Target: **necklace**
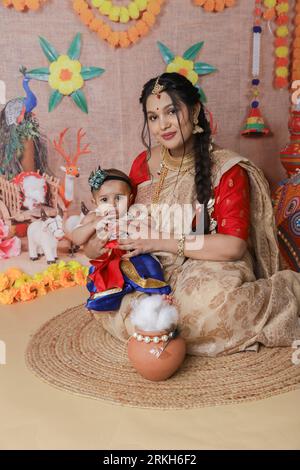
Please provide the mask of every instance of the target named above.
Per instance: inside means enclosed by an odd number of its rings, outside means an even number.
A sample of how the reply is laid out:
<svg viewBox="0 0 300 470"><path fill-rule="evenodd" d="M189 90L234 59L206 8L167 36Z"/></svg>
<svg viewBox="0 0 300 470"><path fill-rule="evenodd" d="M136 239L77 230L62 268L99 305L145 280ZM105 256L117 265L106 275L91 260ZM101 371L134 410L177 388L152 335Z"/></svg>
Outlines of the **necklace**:
<svg viewBox="0 0 300 470"><path fill-rule="evenodd" d="M161 159L160 168L158 172L159 176L160 176L157 187L154 194L152 198L152 204L158 204L160 194L164 184L165 179L169 171L175 171L179 173L188 171L194 168L194 152L184 155L184 158L173 157L170 153L168 149L162 146L161 149Z"/></svg>

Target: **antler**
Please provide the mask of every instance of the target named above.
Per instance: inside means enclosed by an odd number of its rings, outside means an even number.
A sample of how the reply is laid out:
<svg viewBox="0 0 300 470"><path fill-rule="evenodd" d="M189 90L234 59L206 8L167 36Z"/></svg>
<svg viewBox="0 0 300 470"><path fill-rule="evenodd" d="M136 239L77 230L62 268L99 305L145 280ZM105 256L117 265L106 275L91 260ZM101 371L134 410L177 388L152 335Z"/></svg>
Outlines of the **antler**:
<svg viewBox="0 0 300 470"><path fill-rule="evenodd" d="M87 144L81 149L80 145L81 143L81 139L86 135L85 131L84 133L82 128L78 130L77 137L77 150L73 157L73 163L76 164L78 159L80 155L89 154L91 153L91 150L89 149L89 145L91 144Z"/></svg>
<svg viewBox="0 0 300 470"><path fill-rule="evenodd" d="M53 144L56 150L66 161L68 164L72 163L70 161L70 156L67 154L63 148L63 140L66 133L69 129L70 128L65 128L60 134L59 141L57 144L56 140L53 140Z"/></svg>

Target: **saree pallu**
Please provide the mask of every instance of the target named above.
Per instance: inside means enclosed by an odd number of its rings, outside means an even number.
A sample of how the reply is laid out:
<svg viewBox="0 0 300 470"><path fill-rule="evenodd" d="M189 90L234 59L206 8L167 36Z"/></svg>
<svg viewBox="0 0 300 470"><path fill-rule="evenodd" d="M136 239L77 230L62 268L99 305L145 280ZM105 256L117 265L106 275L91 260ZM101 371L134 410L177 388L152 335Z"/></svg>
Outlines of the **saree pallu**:
<svg viewBox="0 0 300 470"><path fill-rule="evenodd" d="M233 353L250 349L257 349L260 343L268 347L291 346L295 339L300 339L300 274L290 270L281 270L281 266L272 206L268 184L261 170L248 160L229 150L221 149L213 152L212 182L214 187L218 185L223 174L234 165L238 164L247 171L250 183L251 221L248 249L242 259L237 261L206 261L180 257L174 254L163 252L155 252L164 267L165 280L170 284L178 307L180 319L179 324L182 336L186 339L188 353L194 355L213 356ZM195 204L194 169L181 173L169 172L159 196L159 203ZM125 297L118 311L103 313L95 316L109 333L123 341L127 340L134 330L130 320L131 300L145 294L135 292ZM141 183L138 187L136 202L147 205L150 211L151 200L159 181ZM181 228L174 219L173 233L181 233ZM160 218L156 223L157 228L163 230L164 221Z"/></svg>

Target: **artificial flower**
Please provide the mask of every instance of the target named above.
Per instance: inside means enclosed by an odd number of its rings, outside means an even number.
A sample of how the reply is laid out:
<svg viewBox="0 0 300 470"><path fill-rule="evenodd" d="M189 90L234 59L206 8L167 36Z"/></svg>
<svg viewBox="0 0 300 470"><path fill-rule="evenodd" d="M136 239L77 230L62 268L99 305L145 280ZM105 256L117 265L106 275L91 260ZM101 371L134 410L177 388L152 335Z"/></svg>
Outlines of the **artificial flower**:
<svg viewBox="0 0 300 470"><path fill-rule="evenodd" d="M198 80L198 76L197 74L194 70L194 65L193 61L189 60L186 60L179 56L176 56L174 60L168 64L167 69L166 67L166 72L170 73L175 72L180 74L184 76L189 80L191 81L194 86L197 82Z"/></svg>
<svg viewBox="0 0 300 470"><path fill-rule="evenodd" d="M60 55L58 60L51 63L50 68L49 84L53 89L58 90L61 94L65 95L69 95L83 87L84 83L81 73L81 63L77 60L72 60L66 55Z"/></svg>
<svg viewBox="0 0 300 470"><path fill-rule="evenodd" d="M39 38L41 47L45 55L50 62L49 68L44 67L27 71L26 75L30 78L49 82L50 87L54 90L49 101L49 113L60 103L64 96L70 96L74 103L84 112L88 114L88 108L85 96L81 89L86 81L99 76L104 72L104 69L96 67L83 67L78 59L79 59L81 48L81 35L79 32L74 38L66 54L59 55L55 48L43 37ZM87 12L90 10L82 10ZM80 3L79 5L84 5Z"/></svg>

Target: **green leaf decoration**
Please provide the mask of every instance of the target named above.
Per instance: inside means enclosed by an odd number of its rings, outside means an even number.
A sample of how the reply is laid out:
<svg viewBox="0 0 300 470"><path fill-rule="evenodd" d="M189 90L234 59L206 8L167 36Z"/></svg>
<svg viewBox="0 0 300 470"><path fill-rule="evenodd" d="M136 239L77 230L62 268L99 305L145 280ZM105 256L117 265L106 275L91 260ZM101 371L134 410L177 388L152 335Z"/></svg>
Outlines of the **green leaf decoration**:
<svg viewBox="0 0 300 470"><path fill-rule="evenodd" d="M88 107L86 99L84 94L81 90L77 90L70 95L75 104L84 112L88 114Z"/></svg>
<svg viewBox="0 0 300 470"><path fill-rule="evenodd" d="M49 104L48 108L49 112L53 111L62 100L63 99L63 95L57 90L54 90L50 97Z"/></svg>
<svg viewBox="0 0 300 470"><path fill-rule="evenodd" d="M194 65L194 69L197 74L200 75L204 75L209 74L216 71L217 70L216 67L213 66L209 64L200 62L196 62Z"/></svg>
<svg viewBox="0 0 300 470"><path fill-rule="evenodd" d="M80 56L81 48L81 33L77 33L72 42L68 50L67 54L71 60L78 60Z"/></svg>
<svg viewBox="0 0 300 470"><path fill-rule="evenodd" d="M169 64L171 62L175 59L175 55L173 54L169 48L162 43L158 41L157 44L164 60L166 64Z"/></svg>
<svg viewBox="0 0 300 470"><path fill-rule="evenodd" d="M203 90L199 85L195 85L198 90L201 102L204 103L208 102L207 101L206 95L205 94Z"/></svg>
<svg viewBox="0 0 300 470"><path fill-rule="evenodd" d="M53 62L57 60L59 56L58 52L56 50L45 38L41 37L39 37L39 41L43 51L46 56L50 62Z"/></svg>
<svg viewBox="0 0 300 470"><path fill-rule="evenodd" d="M97 67L82 67L81 74L83 79L85 80L89 80L95 78L99 76L106 71L104 69Z"/></svg>
<svg viewBox="0 0 300 470"><path fill-rule="evenodd" d="M31 70L27 72L26 71L26 76L30 77L29 78L38 80L43 81L48 81L50 72L48 68L42 67L43 68L39 68Z"/></svg>
<svg viewBox="0 0 300 470"><path fill-rule="evenodd" d="M184 52L183 57L184 59L189 60L194 60L199 52L202 48L204 44L204 41L197 43L192 46Z"/></svg>

